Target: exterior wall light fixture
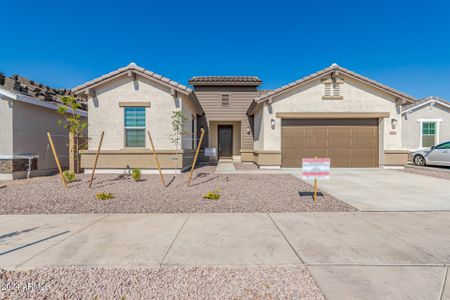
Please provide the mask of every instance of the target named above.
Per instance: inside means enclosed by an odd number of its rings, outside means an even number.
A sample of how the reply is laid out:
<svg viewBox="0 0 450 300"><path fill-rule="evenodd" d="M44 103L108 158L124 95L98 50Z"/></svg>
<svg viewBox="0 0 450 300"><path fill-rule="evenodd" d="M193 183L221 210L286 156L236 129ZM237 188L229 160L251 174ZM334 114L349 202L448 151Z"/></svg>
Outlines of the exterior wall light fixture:
<svg viewBox="0 0 450 300"><path fill-rule="evenodd" d="M250 127L247 126L246 130L247 134L250 134Z"/></svg>
<svg viewBox="0 0 450 300"><path fill-rule="evenodd" d="M395 129L398 121L397 119L391 119L391 123L392 129Z"/></svg>
<svg viewBox="0 0 450 300"><path fill-rule="evenodd" d="M276 124L274 119L271 119L271 128L274 129L275 129L275 124Z"/></svg>

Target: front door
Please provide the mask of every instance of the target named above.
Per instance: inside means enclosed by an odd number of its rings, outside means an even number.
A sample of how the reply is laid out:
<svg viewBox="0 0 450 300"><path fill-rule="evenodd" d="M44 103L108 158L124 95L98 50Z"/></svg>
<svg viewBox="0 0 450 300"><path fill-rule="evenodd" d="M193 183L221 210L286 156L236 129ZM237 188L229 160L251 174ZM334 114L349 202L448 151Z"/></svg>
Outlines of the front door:
<svg viewBox="0 0 450 300"><path fill-rule="evenodd" d="M218 151L219 159L222 158L232 158L232 144L233 130L232 125L218 125Z"/></svg>

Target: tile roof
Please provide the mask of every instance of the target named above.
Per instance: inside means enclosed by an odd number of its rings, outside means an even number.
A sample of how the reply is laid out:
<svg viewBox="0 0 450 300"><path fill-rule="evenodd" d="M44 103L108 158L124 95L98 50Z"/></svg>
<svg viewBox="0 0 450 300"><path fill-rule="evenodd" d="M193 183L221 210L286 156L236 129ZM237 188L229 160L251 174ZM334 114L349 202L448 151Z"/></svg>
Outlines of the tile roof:
<svg viewBox="0 0 450 300"><path fill-rule="evenodd" d="M35 98L35 99L43 101L50 102L62 103L61 97L66 96L75 96L74 93L67 89L58 89L47 86L19 75L13 75L9 77L6 76L2 73L0 73L0 88L6 90L15 94L20 94ZM82 103L82 110L86 110L86 107L84 103ZM82 98L77 100L82 101Z"/></svg>
<svg viewBox="0 0 450 300"><path fill-rule="evenodd" d="M259 85L263 82L258 77L254 76L194 76L196 77L192 77L189 81L189 84L194 85L199 84L210 83L208 84L214 83L218 83L222 84L227 83L242 83Z"/></svg>
<svg viewBox="0 0 450 300"><path fill-rule="evenodd" d="M78 94L82 90L98 83L127 71L137 71L142 73L157 80L167 84L179 90L184 91L187 93L191 93L193 90L188 87L156 73L145 69L139 66L134 63L130 63L128 66L123 67L92 80L73 88L72 91Z"/></svg>
<svg viewBox="0 0 450 300"><path fill-rule="evenodd" d="M268 94L269 93L273 91L272 89L259 89L257 92L257 96L255 97L261 97Z"/></svg>
<svg viewBox="0 0 450 300"><path fill-rule="evenodd" d="M304 83L318 78L324 75L331 73L335 71L339 71L353 77L387 91L407 99L411 101L417 100L413 97L376 81L372 80L357 73L349 70L340 66L336 64L332 64L332 65L326 68L295 81L272 91L264 95L255 98L255 102L261 102L268 99L270 97L277 94L296 86L300 85Z"/></svg>
<svg viewBox="0 0 450 300"><path fill-rule="evenodd" d="M440 102L446 105L450 105L450 102L447 101L439 97L435 96L429 96L422 99L418 100L417 99L414 103L407 105L402 106L402 111L405 111L420 105L427 102L431 101L435 101Z"/></svg>

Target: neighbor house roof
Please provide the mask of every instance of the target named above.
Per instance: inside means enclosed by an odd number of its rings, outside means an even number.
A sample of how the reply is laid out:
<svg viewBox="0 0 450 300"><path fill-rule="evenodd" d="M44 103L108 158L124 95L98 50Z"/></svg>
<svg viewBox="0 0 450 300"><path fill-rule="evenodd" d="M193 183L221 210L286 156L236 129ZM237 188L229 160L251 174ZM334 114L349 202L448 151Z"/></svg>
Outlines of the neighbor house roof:
<svg viewBox="0 0 450 300"><path fill-rule="evenodd" d="M149 78L171 87L185 94L189 94L193 91L190 88L177 82L151 71L145 69L139 66L134 63L130 63L130 64L92 80L87 82L72 89L72 91L78 94L82 93L85 89L92 88L108 80L124 74L130 71L138 72L139 74L144 75Z"/></svg>
<svg viewBox="0 0 450 300"><path fill-rule="evenodd" d="M194 85L192 86L199 85L246 85L257 86L261 85L262 81L258 77L254 76L196 76L189 79L189 84Z"/></svg>
<svg viewBox="0 0 450 300"><path fill-rule="evenodd" d="M1 73L0 74L0 93L10 98L50 108L57 108L58 105L62 103L61 97L66 96L71 96L75 97L74 93L67 89L58 89L47 86L19 75L13 75L8 77ZM86 110L86 104L81 102L81 107L80 111L85 112ZM83 102L80 98L76 100Z"/></svg>
<svg viewBox="0 0 450 300"><path fill-rule="evenodd" d="M268 89L259 89L257 92L257 97L261 97L268 94L269 93L273 91L274 90Z"/></svg>
<svg viewBox="0 0 450 300"><path fill-rule="evenodd" d="M378 88L383 90L388 93L412 103L417 99L411 96L401 92L376 81L370 79L359 74L342 67L336 64L332 64L332 65L326 68L302 78L279 88L265 94L256 97L249 109L250 112L254 108L255 104L263 102L269 100L271 97L279 95L285 92L302 85L317 79L331 74L334 72L339 72L370 85Z"/></svg>
<svg viewBox="0 0 450 300"><path fill-rule="evenodd" d="M418 109L429 105L433 105L437 103L446 107L450 108L450 102L447 101L441 98L434 96L431 96L418 100L411 104L403 106L402 113L403 114L407 113L415 109Z"/></svg>

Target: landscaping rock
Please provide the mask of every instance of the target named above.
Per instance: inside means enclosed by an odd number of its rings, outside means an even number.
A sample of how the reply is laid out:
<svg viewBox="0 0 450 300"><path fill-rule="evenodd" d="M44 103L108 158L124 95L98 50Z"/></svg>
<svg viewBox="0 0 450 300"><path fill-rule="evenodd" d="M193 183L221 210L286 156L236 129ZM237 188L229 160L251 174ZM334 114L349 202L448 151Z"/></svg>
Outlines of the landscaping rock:
<svg viewBox="0 0 450 300"><path fill-rule="evenodd" d="M356 211L355 208L323 192L323 196L319 196L317 203L313 201L312 194L313 189L311 185L289 174L231 174L225 175L215 174L213 166L196 169L190 188L186 186L188 173L173 175L165 175L167 187L163 187L160 181L159 175L143 175L140 181L136 182L128 176L110 175L96 175L91 189L88 188L89 182L89 175L85 174L79 175L78 181L69 184L66 190L60 181L59 176L44 177L10 183L0 193L0 214L28 214L89 213L220 213L231 212L238 213L259 212L263 213L272 212L335 211ZM204 194L220 189L220 199L214 201L203 199ZM98 192L112 193L113 198L106 201L95 199Z"/></svg>

